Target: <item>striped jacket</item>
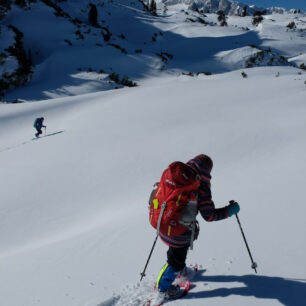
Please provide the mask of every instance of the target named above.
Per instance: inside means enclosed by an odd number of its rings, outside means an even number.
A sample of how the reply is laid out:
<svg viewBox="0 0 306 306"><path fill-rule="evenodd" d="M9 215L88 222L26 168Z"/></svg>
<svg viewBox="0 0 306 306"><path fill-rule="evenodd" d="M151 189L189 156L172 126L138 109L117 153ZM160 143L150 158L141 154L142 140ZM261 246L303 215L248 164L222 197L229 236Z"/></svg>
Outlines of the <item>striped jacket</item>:
<svg viewBox="0 0 306 306"><path fill-rule="evenodd" d="M196 157L188 162L187 163L197 175L199 175L201 180L200 185L198 191L198 211L205 220L209 222L222 220L228 218L229 214L228 213L227 207L220 208L216 208L212 199L210 185L211 175L207 169L199 159ZM175 247L185 247L190 245L191 235L191 231L187 229L185 233L179 236L175 237L167 236L160 233L160 237L164 243L170 246ZM197 238L199 231L198 229L195 234L195 239Z"/></svg>

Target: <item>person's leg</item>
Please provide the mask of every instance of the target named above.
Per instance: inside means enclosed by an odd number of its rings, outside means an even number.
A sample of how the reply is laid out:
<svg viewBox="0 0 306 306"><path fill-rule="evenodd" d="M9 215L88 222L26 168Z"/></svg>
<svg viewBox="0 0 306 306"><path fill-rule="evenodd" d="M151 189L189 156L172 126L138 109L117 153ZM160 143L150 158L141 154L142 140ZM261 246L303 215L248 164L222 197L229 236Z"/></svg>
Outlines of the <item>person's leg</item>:
<svg viewBox="0 0 306 306"><path fill-rule="evenodd" d="M168 261L167 264L165 264L161 270L157 279L156 285L159 291L164 292L166 292L171 286L173 282L178 274L178 272L184 269L185 265L186 257L187 257L188 245L187 247L177 248L169 247L167 254Z"/></svg>
<svg viewBox="0 0 306 306"><path fill-rule="evenodd" d="M190 247L186 246L185 247L179 248L177 248L169 247L167 254L168 261L167 259L168 264L172 266L176 272L180 271L185 268L186 264L185 263L187 255L188 249Z"/></svg>
<svg viewBox="0 0 306 306"><path fill-rule="evenodd" d="M37 128L36 131L37 129L37 133L35 135L36 137L40 137L38 136L42 134L42 130Z"/></svg>
<svg viewBox="0 0 306 306"><path fill-rule="evenodd" d="M170 287L178 273L175 272L173 267L171 266L167 263L162 268L159 274L157 279L156 286L158 289L158 290L162 292L166 292Z"/></svg>

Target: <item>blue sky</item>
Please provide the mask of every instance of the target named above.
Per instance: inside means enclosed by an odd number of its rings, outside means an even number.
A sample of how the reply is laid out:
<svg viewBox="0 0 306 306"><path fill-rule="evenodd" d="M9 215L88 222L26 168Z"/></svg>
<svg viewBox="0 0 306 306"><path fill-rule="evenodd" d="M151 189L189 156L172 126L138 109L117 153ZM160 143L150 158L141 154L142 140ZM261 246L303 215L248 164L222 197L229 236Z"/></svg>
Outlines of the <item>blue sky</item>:
<svg viewBox="0 0 306 306"><path fill-rule="evenodd" d="M287 9L295 8L296 9L301 9L306 12L306 0L238 0L235 1L243 3L250 5L254 4L255 5L267 8L268 7L276 6L279 7L283 7Z"/></svg>

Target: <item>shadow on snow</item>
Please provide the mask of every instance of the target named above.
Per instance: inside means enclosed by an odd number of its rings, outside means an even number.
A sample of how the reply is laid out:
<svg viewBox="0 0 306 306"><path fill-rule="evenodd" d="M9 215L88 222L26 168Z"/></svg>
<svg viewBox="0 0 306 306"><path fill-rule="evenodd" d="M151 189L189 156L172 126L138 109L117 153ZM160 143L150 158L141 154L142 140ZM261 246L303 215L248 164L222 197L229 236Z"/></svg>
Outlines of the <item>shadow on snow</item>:
<svg viewBox="0 0 306 306"><path fill-rule="evenodd" d="M43 137L47 137L59 134L64 132L64 130L56 132L49 134L47 134Z"/></svg>
<svg viewBox="0 0 306 306"><path fill-rule="evenodd" d="M245 286L238 288L220 288L208 291L194 292L190 292L186 298L191 299L197 298L201 299L219 297L227 297L231 295L250 296L260 299L272 299L277 300L282 304L288 306L304 306L306 299L306 279L304 280L289 279L278 277L253 275L237 276L230 275L226 276L207 276L201 275L194 281L228 283L233 282L237 283L238 282L243 284ZM206 271L200 271L203 273Z"/></svg>
<svg viewBox="0 0 306 306"><path fill-rule="evenodd" d="M37 138L36 137L31 140L36 140L51 136L53 136L64 132L64 130L56 132L49 134L43 135ZM23 144L27 143L28 142L24 142Z"/></svg>
<svg viewBox="0 0 306 306"><path fill-rule="evenodd" d="M44 135L38 138L34 138L29 141L25 141L21 143L14 145L11 146L0 150L0 154L2 152L11 150L16 148L22 145L24 145L30 143L32 141L41 139L47 137L56 135L64 132L64 130L63 130L61 131L60 131L49 134Z"/></svg>
<svg viewBox="0 0 306 306"><path fill-rule="evenodd" d="M13 100L19 97L26 100L39 100L63 95L70 96L77 94L79 88L83 85L85 92L93 92L102 91L115 88L108 85L107 73L115 72L122 76L126 75L132 80L138 80L161 69L166 72L172 70L176 71L221 73L229 71L228 67L216 59L215 55L220 52L240 48L251 45L260 45L264 42L255 31L250 31L236 35L216 37L186 37L166 30L162 36L155 42L148 42L144 45L138 41L133 43L126 41L119 42L121 46L127 50L127 55L107 45L103 47L65 48L50 56L38 67L31 82L25 86L16 89L5 96L9 100ZM78 74L77 67L90 68L94 71L104 70L107 75L101 76L102 80L89 80ZM160 30L151 24L142 23L142 32L149 37ZM162 53L173 54L173 59L168 58L164 63L160 57ZM134 53L137 48L142 50L141 54Z"/></svg>

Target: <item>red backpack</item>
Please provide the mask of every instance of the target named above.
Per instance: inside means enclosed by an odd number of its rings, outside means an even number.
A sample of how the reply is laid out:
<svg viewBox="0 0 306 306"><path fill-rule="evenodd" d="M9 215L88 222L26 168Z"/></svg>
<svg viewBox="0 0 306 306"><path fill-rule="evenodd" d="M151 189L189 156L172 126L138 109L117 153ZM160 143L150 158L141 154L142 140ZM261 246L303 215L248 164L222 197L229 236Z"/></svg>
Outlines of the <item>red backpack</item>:
<svg viewBox="0 0 306 306"><path fill-rule="evenodd" d="M172 162L163 173L160 181L150 200L150 207L149 218L151 225L164 235L171 236L178 236L184 233L188 228L180 223L180 216L183 209L187 207L191 200L195 201L195 199L200 182L198 178L194 173L189 166L181 162Z"/></svg>

